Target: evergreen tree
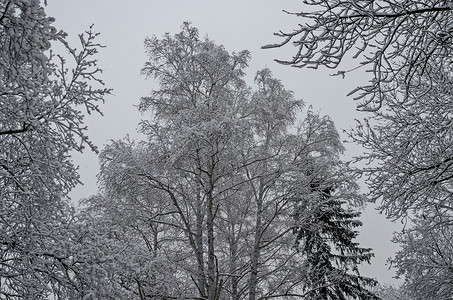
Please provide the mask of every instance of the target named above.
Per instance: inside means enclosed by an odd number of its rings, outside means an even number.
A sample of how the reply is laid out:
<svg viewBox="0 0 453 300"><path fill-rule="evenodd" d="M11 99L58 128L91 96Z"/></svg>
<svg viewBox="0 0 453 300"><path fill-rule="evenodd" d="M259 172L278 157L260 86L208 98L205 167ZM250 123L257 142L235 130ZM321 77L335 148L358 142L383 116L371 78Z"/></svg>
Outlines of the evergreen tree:
<svg viewBox="0 0 453 300"><path fill-rule="evenodd" d="M296 212L295 216L297 226L294 231L296 235L296 244L304 259L303 267L307 277L304 291L307 299L380 299L368 289L377 285L377 281L360 275L358 269L358 265L364 262L369 262L374 255L369 248L361 248L354 240L359 232L353 229L362 225L358 218L362 214L351 207L344 207L347 202L342 195L341 188L337 192L334 185L323 178L314 178L309 185L309 193L296 199Z"/></svg>

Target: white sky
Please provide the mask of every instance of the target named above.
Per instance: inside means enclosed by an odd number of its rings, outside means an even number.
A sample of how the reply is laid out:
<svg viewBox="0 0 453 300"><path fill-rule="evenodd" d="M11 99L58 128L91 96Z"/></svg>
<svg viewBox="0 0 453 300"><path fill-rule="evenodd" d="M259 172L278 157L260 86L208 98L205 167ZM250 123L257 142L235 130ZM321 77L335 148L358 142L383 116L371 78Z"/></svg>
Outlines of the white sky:
<svg viewBox="0 0 453 300"><path fill-rule="evenodd" d="M328 76L335 71L329 70L316 70L292 68L274 63L273 58L288 59L296 52L290 47L265 50L259 49L262 45L279 42L278 38L273 36L274 31L289 31L302 21L297 17L285 14L282 10L296 11L301 9L301 1L297 0L274 1L268 0L234 0L226 1L204 0L131 0L127 1L109 0L48 0L47 14L56 18L55 26L69 34L69 40L73 46L77 46L77 34L82 33L94 23L94 30L100 32L99 42L107 47L101 50L98 56L100 67L105 70L102 76L108 88L113 88L113 95L106 98L106 104L102 106L104 117L97 115L87 117L88 134L94 143L101 149L109 140L122 138L128 134L132 137L137 137L135 130L141 116L134 107L141 96L147 96L156 85L139 74L146 60L143 44L145 38L155 35L159 37L166 32L178 33L183 22L189 21L198 28L202 36L207 35L218 44L222 44L229 52L247 49L251 52L252 58L248 71L247 80L251 84L256 71L268 66L272 71L274 76L282 81L286 88L294 91L297 98L301 98L323 114L331 115L339 131L354 126L354 120L365 115L356 111L354 101L345 95L367 78L363 70L349 75L345 78ZM382 283L392 283L394 274L386 265L387 258L392 256L397 247L389 242L393 233L401 224L392 224L369 206L362 216L363 225L359 239L361 246L373 248L376 256L371 265L362 267L362 275L376 278ZM96 193L96 175L98 171L98 161L95 153L74 154L74 162L80 166L81 180L85 183L73 191L72 198L76 200ZM360 150L357 146L347 145L347 156L352 156ZM349 67L353 66L349 60Z"/></svg>

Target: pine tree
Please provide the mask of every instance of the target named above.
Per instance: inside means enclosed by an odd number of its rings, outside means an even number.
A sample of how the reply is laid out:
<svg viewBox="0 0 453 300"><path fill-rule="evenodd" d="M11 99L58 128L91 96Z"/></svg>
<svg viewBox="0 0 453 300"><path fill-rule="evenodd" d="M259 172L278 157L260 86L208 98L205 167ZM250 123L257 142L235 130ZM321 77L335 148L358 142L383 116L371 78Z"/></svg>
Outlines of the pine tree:
<svg viewBox="0 0 453 300"><path fill-rule="evenodd" d="M362 225L358 219L361 213L351 208L345 208L346 201L341 197L341 193L336 193L334 186L326 184L323 179L316 179L309 184L309 194L297 199L295 219L298 225L295 229L296 243L305 260L303 265L307 276L305 290L306 299L380 299L367 289L376 285L378 281L359 275L358 265L364 262L369 262L374 255L369 248L361 248L354 240L359 232L353 229Z"/></svg>

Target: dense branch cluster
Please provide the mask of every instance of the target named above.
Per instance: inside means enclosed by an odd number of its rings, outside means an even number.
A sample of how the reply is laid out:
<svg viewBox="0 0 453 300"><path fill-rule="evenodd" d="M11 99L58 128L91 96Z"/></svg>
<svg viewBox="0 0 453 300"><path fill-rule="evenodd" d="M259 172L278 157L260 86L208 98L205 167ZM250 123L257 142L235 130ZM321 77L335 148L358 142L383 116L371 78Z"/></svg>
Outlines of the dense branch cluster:
<svg viewBox="0 0 453 300"><path fill-rule="evenodd" d="M410 1L375 1L365 0L355 1L333 0L324 1L318 0L302 1L306 5L303 12L288 13L302 18L303 22L292 32L279 32L274 35L284 38L281 43L264 46L264 48L279 47L291 42L297 51L291 60L276 60L281 63L297 67L317 68L323 66L336 70L342 61L350 56L361 59L360 66L365 66L373 75L369 85L359 87L350 93L356 95L355 99L363 99L358 108L366 110L375 110L380 108L388 92L399 91L403 101L411 101L429 92L432 86L432 76L442 70L451 68L451 46L453 39L453 27L451 23L453 4L450 0ZM343 76L347 71L338 71Z"/></svg>
<svg viewBox="0 0 453 300"><path fill-rule="evenodd" d="M65 42L65 34L52 26L53 18L47 17L39 2L34 0L2 1L0 5L0 299L46 299L51 293L56 297L64 297L65 293L77 287L74 272L84 261L78 261L84 254L74 252L80 232L73 226L74 212L67 202L67 194L79 181L77 171L70 158L70 151L81 151L85 145L96 150L85 134L86 128L83 124L84 112L99 112L98 105L109 92L97 77L100 72L93 57L100 46L95 43L96 33L90 31L80 36L81 49L76 51ZM50 46L59 43L69 52L74 68L70 69L62 56L55 55Z"/></svg>
<svg viewBox="0 0 453 300"><path fill-rule="evenodd" d="M407 295L413 299L448 299L453 293L453 285L450 279L453 275L453 258L451 254L453 235L452 229L453 225L452 214L444 210L433 207L430 211L425 211L416 218L413 219L414 225L406 231L396 234L394 238L394 242L399 243L401 248L391 262L398 267L398 275L405 277L405 287Z"/></svg>
<svg viewBox="0 0 453 300"><path fill-rule="evenodd" d="M452 82L451 75L443 74L448 78L449 84L442 83L434 85L431 93L419 98L413 105L402 106L394 99L387 101L388 109L376 113L373 120L358 123L357 129L351 134L351 138L364 146L368 151L359 158L373 163L362 170L368 177L368 185L371 191L371 200L376 201L383 196L383 203L381 209L386 212L388 216L394 218L405 216L409 213L423 211L434 206L453 211L452 197L453 167L453 138L451 133L453 128L451 92Z"/></svg>

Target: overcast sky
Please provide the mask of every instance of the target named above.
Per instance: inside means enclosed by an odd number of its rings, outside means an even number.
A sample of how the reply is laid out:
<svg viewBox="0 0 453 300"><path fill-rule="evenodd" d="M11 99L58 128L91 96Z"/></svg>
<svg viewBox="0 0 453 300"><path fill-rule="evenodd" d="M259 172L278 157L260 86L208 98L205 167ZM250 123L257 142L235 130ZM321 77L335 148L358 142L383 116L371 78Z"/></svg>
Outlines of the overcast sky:
<svg viewBox="0 0 453 300"><path fill-rule="evenodd" d="M89 129L88 134L94 143L100 148L110 140L122 138L128 134L136 138L136 127L142 117L137 111L135 107L140 97L147 96L155 85L151 80L147 80L139 73L146 60L143 44L145 38L155 35L161 37L165 32L178 33L183 22L189 21L198 28L202 36L208 35L210 39L224 46L229 51L250 50L252 57L246 80L251 84L256 71L265 67L271 68L274 76L282 81L286 88L294 91L297 98L302 99L322 114L330 115L335 122L339 131L349 128L354 125L354 119L365 117L363 113L355 111L356 103L345 95L367 78L365 73L360 70L344 78L330 76L333 70L314 70L293 68L275 63L273 59L289 59L296 51L289 47L261 51L261 46L280 41L273 33L280 30L288 31L296 27L301 20L294 16L286 14L281 10L296 11L301 10L301 1L297 0L274 1L268 0L236 0L224 1L202 0L131 0L127 1L109 0L48 0L47 14L56 18L55 26L69 34L69 40L74 47L77 42L77 34L82 33L94 23L94 30L100 32L99 42L107 46L98 54L99 64L104 71L102 77L108 87L113 88L113 95L106 98L106 104L101 107L105 117L96 115L86 118ZM394 272L389 270L386 261L397 249L390 241L393 231L400 227L400 224L391 224L383 215L378 215L370 204L362 216L363 225L359 239L361 246L373 248L376 255L371 266L363 266L362 271L363 275L376 278L382 283L396 282L392 279ZM74 162L80 166L81 180L85 183L73 191L72 198L76 200L96 193L96 175L98 171L98 161L95 154L86 152L74 156ZM346 154L349 157L360 151L359 147L346 144L348 150ZM358 62L348 61L349 67Z"/></svg>

